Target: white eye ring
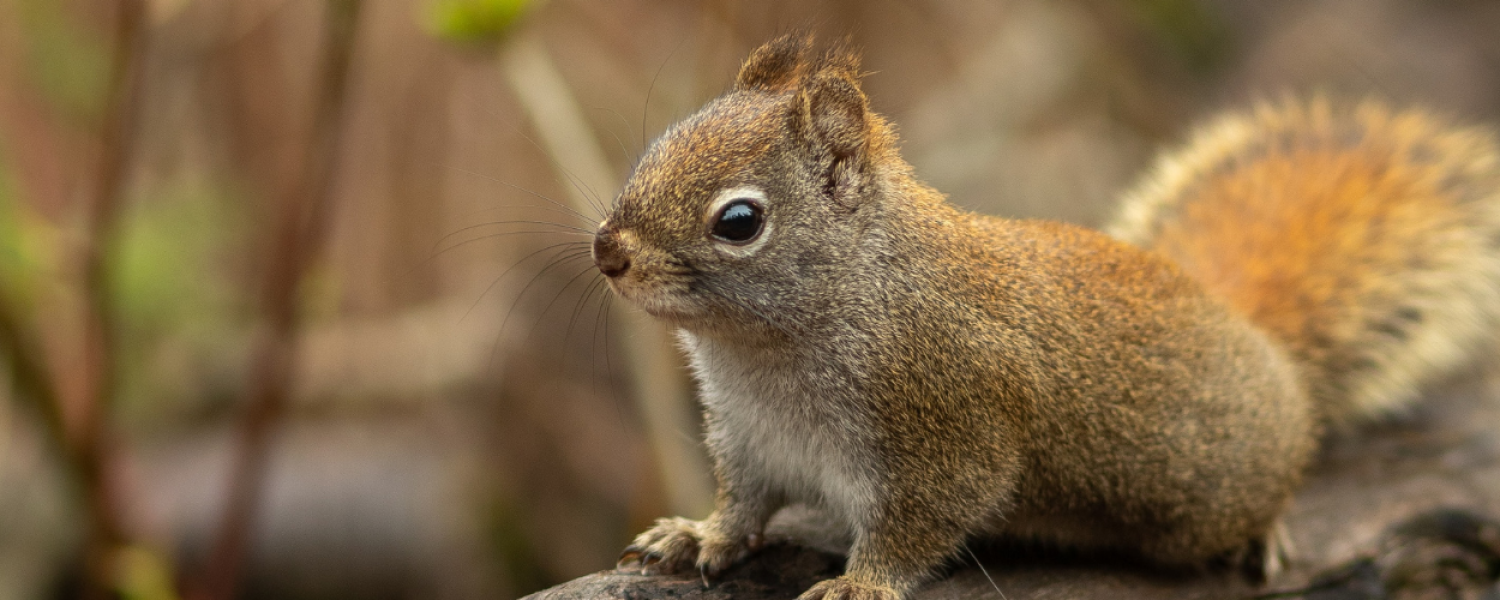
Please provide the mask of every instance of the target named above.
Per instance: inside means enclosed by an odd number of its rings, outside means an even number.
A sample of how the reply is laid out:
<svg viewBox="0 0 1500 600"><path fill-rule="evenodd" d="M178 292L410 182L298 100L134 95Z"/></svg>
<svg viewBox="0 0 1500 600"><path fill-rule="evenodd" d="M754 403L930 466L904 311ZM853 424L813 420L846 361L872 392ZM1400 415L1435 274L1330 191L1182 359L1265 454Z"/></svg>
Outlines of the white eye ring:
<svg viewBox="0 0 1500 600"><path fill-rule="evenodd" d="M747 257L753 254L763 246L773 233L773 228L769 213L769 202L766 194L761 188L750 186L741 186L720 190L709 204L704 218L705 226L705 236L712 241L718 250L737 257ZM747 243L736 243L716 237L712 233L715 222L722 211L730 204L739 201L749 201L759 208L764 214L759 233Z"/></svg>

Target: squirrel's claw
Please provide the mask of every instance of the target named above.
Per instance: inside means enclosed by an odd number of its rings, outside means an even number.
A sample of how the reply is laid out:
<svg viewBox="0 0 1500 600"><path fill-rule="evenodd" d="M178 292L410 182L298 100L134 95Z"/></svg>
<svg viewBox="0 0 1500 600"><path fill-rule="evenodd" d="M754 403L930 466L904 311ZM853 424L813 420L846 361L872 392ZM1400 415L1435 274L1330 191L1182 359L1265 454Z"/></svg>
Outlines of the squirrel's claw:
<svg viewBox="0 0 1500 600"><path fill-rule="evenodd" d="M645 562L646 552L644 548L632 545L624 549L617 561L616 568L618 570L638 569L643 566Z"/></svg>
<svg viewBox="0 0 1500 600"><path fill-rule="evenodd" d="M652 575L690 572L699 553L700 543L695 522L679 518L660 520L655 527L641 534L623 551L617 564L618 570L635 571L645 575Z"/></svg>
<svg viewBox="0 0 1500 600"><path fill-rule="evenodd" d="M625 571L635 571L641 574L656 574L652 568L663 560L662 554L649 549L636 546L630 546L623 551L616 565L616 570Z"/></svg>

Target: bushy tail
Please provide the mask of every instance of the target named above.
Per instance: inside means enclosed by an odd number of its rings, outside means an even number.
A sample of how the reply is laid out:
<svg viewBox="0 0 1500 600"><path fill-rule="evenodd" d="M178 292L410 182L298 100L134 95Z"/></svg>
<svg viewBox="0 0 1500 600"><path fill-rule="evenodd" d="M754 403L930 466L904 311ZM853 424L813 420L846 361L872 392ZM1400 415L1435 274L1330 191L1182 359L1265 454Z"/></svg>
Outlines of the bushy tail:
<svg viewBox="0 0 1500 600"><path fill-rule="evenodd" d="M1418 111L1395 112L1372 102L1341 110L1322 100L1265 104L1248 113L1225 116L1200 129L1185 147L1165 155L1124 200L1121 215L1108 230L1115 236L1169 256L1229 304L1281 340L1304 369L1307 385L1326 421L1337 424L1394 410L1414 397L1421 384L1470 360L1500 333L1500 154L1491 131L1457 127Z"/></svg>

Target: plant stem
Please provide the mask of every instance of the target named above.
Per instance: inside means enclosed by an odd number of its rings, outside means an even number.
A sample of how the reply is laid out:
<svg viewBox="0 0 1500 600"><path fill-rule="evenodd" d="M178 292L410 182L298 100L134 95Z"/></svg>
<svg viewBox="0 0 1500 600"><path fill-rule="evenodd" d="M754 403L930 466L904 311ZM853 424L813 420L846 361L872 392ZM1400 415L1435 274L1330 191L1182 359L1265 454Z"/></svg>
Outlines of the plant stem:
<svg viewBox="0 0 1500 600"><path fill-rule="evenodd" d="M113 555L128 538L114 471L114 437L110 424L116 390L115 314L110 259L116 244L120 208L123 202L125 175L134 145L141 88L140 64L144 40L145 6L143 0L120 0L116 7L116 25L106 112L101 127L100 153L92 202L90 207L88 236L83 252L83 288L85 299L82 388L72 427L64 427L71 468L82 486L90 523L86 555L87 577L84 588L85 598L104 597L115 579ZM54 394L53 402L63 401Z"/></svg>
<svg viewBox="0 0 1500 600"><path fill-rule="evenodd" d="M239 583L268 468L272 438L284 414L292 385L291 374L297 352L296 333L300 324L298 307L306 271L319 253L328 225L332 192L344 122L344 106L361 0L328 0L319 84L307 149L298 177L279 203L261 301L267 325L252 351L247 411L241 420L225 508L221 515L218 536L193 599L232 599Z"/></svg>

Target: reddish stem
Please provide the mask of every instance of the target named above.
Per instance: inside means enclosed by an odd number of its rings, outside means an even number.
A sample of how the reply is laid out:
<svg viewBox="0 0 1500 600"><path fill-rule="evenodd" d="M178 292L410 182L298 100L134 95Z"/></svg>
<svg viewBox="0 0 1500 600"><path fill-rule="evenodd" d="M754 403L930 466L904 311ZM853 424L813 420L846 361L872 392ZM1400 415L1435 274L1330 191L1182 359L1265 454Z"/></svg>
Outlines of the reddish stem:
<svg viewBox="0 0 1500 600"><path fill-rule="evenodd" d="M339 142L344 125L343 110L361 0L329 0L318 93L306 154L299 175L288 193L281 198L261 300L267 324L253 351L246 413L241 420L226 506L221 516L219 532L203 576L191 597L204 600L232 598L239 584L269 462L272 437L284 413L292 385L291 374L297 352L296 333L300 323L298 305L305 274L322 245L328 223Z"/></svg>
<svg viewBox="0 0 1500 600"><path fill-rule="evenodd" d="M82 388L73 422L66 429L71 467L83 489L90 526L86 554L87 576L84 587L85 598L104 597L115 579L112 555L128 538L118 489L113 480L114 442L109 422L116 390L114 316L110 254L115 245L119 212L123 202L125 175L135 138L141 89L140 65L144 39L145 6L143 0L120 0L117 5L116 28L106 111L102 125L96 187L89 216L89 235L82 256L86 310L84 324Z"/></svg>

